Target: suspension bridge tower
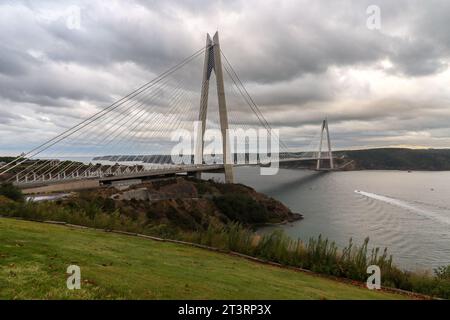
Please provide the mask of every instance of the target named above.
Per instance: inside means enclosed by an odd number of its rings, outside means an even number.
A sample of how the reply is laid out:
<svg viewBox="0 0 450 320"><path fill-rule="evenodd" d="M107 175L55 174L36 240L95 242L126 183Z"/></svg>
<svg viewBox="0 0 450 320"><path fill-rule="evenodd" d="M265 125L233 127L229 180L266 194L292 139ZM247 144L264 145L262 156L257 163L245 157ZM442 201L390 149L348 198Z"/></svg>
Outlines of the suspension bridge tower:
<svg viewBox="0 0 450 320"><path fill-rule="evenodd" d="M329 169L332 170L334 169L333 153L332 152L331 143L328 125L328 121L326 118L322 123L321 130L318 157L316 169L318 170L322 170L321 165L323 159L322 158L322 154L323 142L324 132L326 132L327 145L328 149L328 157L325 158L330 160L329 161Z"/></svg>
<svg viewBox="0 0 450 320"><path fill-rule="evenodd" d="M195 153L195 158L200 160L203 165L204 136L206 125L208 103L209 85L212 72L214 70L216 79L218 100L219 110L220 126L222 138L222 147L225 178L226 183L234 183L233 164L228 133L228 118L225 93L219 38L218 32L216 32L212 40L209 34L207 34L206 42L206 46L201 93L200 107L198 120L202 123L201 134L198 135L200 141L197 141Z"/></svg>

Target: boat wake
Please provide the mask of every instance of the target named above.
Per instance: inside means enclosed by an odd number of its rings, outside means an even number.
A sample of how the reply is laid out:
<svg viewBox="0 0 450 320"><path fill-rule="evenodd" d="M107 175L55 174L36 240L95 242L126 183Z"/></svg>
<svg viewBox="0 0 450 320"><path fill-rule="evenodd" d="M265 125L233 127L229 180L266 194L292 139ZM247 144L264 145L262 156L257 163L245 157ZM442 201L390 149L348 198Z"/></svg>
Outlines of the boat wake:
<svg viewBox="0 0 450 320"><path fill-rule="evenodd" d="M401 200L385 196L367 192L358 190L355 190L355 193L359 194L366 197L386 203L397 206L410 211L418 214L425 217L450 225L450 212L442 212L442 214L429 210L420 208L406 201Z"/></svg>

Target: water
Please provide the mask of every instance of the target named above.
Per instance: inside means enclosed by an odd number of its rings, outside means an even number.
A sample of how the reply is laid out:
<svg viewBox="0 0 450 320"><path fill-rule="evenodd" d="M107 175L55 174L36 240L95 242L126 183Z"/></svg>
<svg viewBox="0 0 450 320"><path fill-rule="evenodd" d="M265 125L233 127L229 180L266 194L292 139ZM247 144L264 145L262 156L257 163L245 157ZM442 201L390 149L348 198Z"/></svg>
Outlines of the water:
<svg viewBox="0 0 450 320"><path fill-rule="evenodd" d="M450 172L365 171L320 173L311 171L280 169L277 176L259 176L259 168L235 168L236 180L281 201L293 211L304 215L304 220L278 227L265 228L264 231L276 228L281 228L292 237L307 240L312 236L316 237L321 234L336 242L341 247L346 246L350 237L357 243L362 243L366 237L370 237L371 246L387 247L397 265L409 270L430 270L439 266L450 264Z"/></svg>
<svg viewBox="0 0 450 320"><path fill-rule="evenodd" d="M63 193L61 194L43 195L39 195L27 196L26 199L27 201L38 202L47 201L51 201L65 198L71 195L69 194L71 193Z"/></svg>

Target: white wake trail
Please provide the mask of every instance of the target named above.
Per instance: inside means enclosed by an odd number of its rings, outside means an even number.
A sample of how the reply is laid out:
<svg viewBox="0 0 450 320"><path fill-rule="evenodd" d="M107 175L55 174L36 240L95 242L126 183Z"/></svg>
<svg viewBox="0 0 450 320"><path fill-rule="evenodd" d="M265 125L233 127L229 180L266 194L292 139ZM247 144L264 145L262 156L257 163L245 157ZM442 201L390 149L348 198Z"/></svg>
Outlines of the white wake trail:
<svg viewBox="0 0 450 320"><path fill-rule="evenodd" d="M380 201L393 205L397 206L416 213L423 216L430 218L434 220L442 222L450 225L450 212L448 217L442 215L432 211L422 209L415 206L407 202L393 198L385 196L358 190L355 190L355 193Z"/></svg>

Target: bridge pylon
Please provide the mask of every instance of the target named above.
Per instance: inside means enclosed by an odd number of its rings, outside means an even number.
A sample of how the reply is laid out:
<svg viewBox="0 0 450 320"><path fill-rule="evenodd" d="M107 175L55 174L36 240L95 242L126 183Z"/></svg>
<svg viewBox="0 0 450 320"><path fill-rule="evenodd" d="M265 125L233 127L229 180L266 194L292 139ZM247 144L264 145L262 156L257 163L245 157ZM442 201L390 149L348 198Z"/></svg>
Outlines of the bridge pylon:
<svg viewBox="0 0 450 320"><path fill-rule="evenodd" d="M221 55L220 45L218 32L216 32L212 40L209 34L207 34L206 41L206 47L203 74L203 79L201 93L200 107L198 120L202 123L201 133L196 144L195 158L203 164L204 136L206 124L210 78L213 70L215 72L217 88L218 101L219 109L220 125L222 137L223 150L223 157L225 176L225 183L234 183L233 164L230 149L230 145L229 138L227 133L228 129L228 117L226 103ZM199 177L201 173L196 174Z"/></svg>
<svg viewBox="0 0 450 320"><path fill-rule="evenodd" d="M326 135L328 151L329 165L329 169L333 170L334 168L333 154L332 152L331 143L328 124L328 120L326 119L324 120L323 120L321 128L320 141L319 147L317 164L316 168L317 170L321 170L321 164L323 160L322 157L323 139L324 135L324 131L326 131Z"/></svg>

